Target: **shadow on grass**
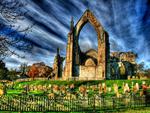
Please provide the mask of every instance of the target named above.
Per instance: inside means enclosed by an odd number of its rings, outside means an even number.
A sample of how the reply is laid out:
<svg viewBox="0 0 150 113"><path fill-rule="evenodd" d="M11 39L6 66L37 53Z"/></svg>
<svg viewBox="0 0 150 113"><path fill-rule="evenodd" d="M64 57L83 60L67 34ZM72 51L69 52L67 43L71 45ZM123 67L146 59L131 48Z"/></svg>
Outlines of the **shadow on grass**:
<svg viewBox="0 0 150 113"><path fill-rule="evenodd" d="M150 113L150 107L139 107L141 108L136 108L132 109L130 108L124 109L126 108L122 109L124 108L120 109L108 110L107 109L98 111L93 111L95 110L91 111L85 110L86 111L78 112L74 112L76 111L72 112L64 112L66 111L60 112L50 112L44 111L46 112L42 111L44 112L21 112L17 111L19 112L5 111L0 111L0 113Z"/></svg>

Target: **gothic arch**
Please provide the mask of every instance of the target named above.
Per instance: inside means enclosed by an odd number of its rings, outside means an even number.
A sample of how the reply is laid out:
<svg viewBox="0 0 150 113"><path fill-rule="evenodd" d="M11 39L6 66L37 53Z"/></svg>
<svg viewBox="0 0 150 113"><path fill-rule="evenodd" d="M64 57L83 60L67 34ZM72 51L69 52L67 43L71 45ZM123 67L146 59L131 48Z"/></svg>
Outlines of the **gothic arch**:
<svg viewBox="0 0 150 113"><path fill-rule="evenodd" d="M90 10L86 10L84 14L81 17L75 26L74 25L73 19L71 20L70 31L68 34L68 41L66 51L67 51L66 58L66 62L64 74L64 78L67 79L73 77L80 77L80 75L84 74L82 70L82 66L81 57L83 57L80 50L78 42L79 38L80 31L81 31L84 25L88 22L94 27L97 34L98 47L97 50L97 61L96 65L91 65L96 67L93 68L95 69L94 74L95 72L95 77L101 79L105 79L107 76L109 72L108 70L109 70L108 62L109 56L109 42L108 35L105 31L102 26L98 21L94 15ZM89 59L87 62L88 65L86 66L89 66L89 64L93 64L93 61ZM89 74L88 72L87 74Z"/></svg>
<svg viewBox="0 0 150 113"><path fill-rule="evenodd" d="M80 32L84 26L85 24L89 22L94 28L97 34L98 47L97 51L98 49L98 64L103 63L101 62L105 62L106 58L105 57L106 53L104 52L106 52L105 48L107 47L104 47L108 44L106 44L108 40L109 39L105 39L108 38L108 35L104 30L102 26L91 11L90 10L86 10L85 12L79 20L75 26L74 31L75 29L74 33L75 43L76 48L79 48L79 44L78 43ZM78 62L79 56L79 49L78 51L77 49L76 53L75 57L76 55L77 64L80 64L78 63L79 61Z"/></svg>
<svg viewBox="0 0 150 113"><path fill-rule="evenodd" d="M103 29L101 25L93 14L90 10L86 10L85 12L75 26L75 31L76 29L75 34L75 35L77 39L77 41L81 30L85 24L89 22L94 28L97 34L98 40L101 38L100 33L100 31L104 30Z"/></svg>

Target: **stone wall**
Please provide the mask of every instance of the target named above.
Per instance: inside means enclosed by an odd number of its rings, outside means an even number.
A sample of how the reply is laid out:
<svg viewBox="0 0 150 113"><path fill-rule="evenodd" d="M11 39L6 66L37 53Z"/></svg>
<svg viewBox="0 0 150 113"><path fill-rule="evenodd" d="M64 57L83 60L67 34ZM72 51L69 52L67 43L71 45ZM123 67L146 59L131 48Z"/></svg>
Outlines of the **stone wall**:
<svg viewBox="0 0 150 113"><path fill-rule="evenodd" d="M78 77L83 78L90 80L88 79L92 79L96 77L96 66L80 66L80 76Z"/></svg>
<svg viewBox="0 0 150 113"><path fill-rule="evenodd" d="M137 62L135 61L137 56L135 53L131 52L111 52L110 56L113 58L112 61L115 57L116 59L117 57L118 61L126 61L131 63L134 64Z"/></svg>

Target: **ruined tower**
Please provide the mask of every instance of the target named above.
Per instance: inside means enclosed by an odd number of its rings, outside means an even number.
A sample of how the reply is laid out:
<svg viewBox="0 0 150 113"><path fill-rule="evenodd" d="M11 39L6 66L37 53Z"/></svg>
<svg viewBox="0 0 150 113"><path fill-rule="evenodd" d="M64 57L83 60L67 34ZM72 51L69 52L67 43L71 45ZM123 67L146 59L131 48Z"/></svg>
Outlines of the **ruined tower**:
<svg viewBox="0 0 150 113"><path fill-rule="evenodd" d="M64 58L60 56L60 51L58 47L57 49L57 53L54 59L53 70L54 75L55 79L61 78L62 76L63 66L63 62Z"/></svg>

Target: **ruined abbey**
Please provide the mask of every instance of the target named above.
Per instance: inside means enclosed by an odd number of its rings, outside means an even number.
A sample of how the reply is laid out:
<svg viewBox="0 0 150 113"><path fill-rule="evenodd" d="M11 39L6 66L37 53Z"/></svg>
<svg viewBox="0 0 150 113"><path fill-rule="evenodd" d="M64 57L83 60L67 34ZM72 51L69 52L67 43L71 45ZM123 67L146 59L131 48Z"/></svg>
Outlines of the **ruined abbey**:
<svg viewBox="0 0 150 113"><path fill-rule="evenodd" d="M74 26L74 24L73 18L71 21L70 30L68 34L68 40L66 48L65 66L63 67L62 65L63 59L59 54L59 49L58 51L54 61L53 70L54 68L55 79L61 79L66 80L70 79L85 80L92 80L113 79L117 79L126 78L127 76L131 76L134 74L135 68L136 62L135 64L136 55L132 52L114 52L110 53L109 35L98 21L94 15L90 10L86 10L79 20ZM80 47L79 44L79 38L80 32L85 24L89 22L93 27L94 27L97 34L97 41L98 45L97 50L91 49L85 52L82 52Z"/></svg>

